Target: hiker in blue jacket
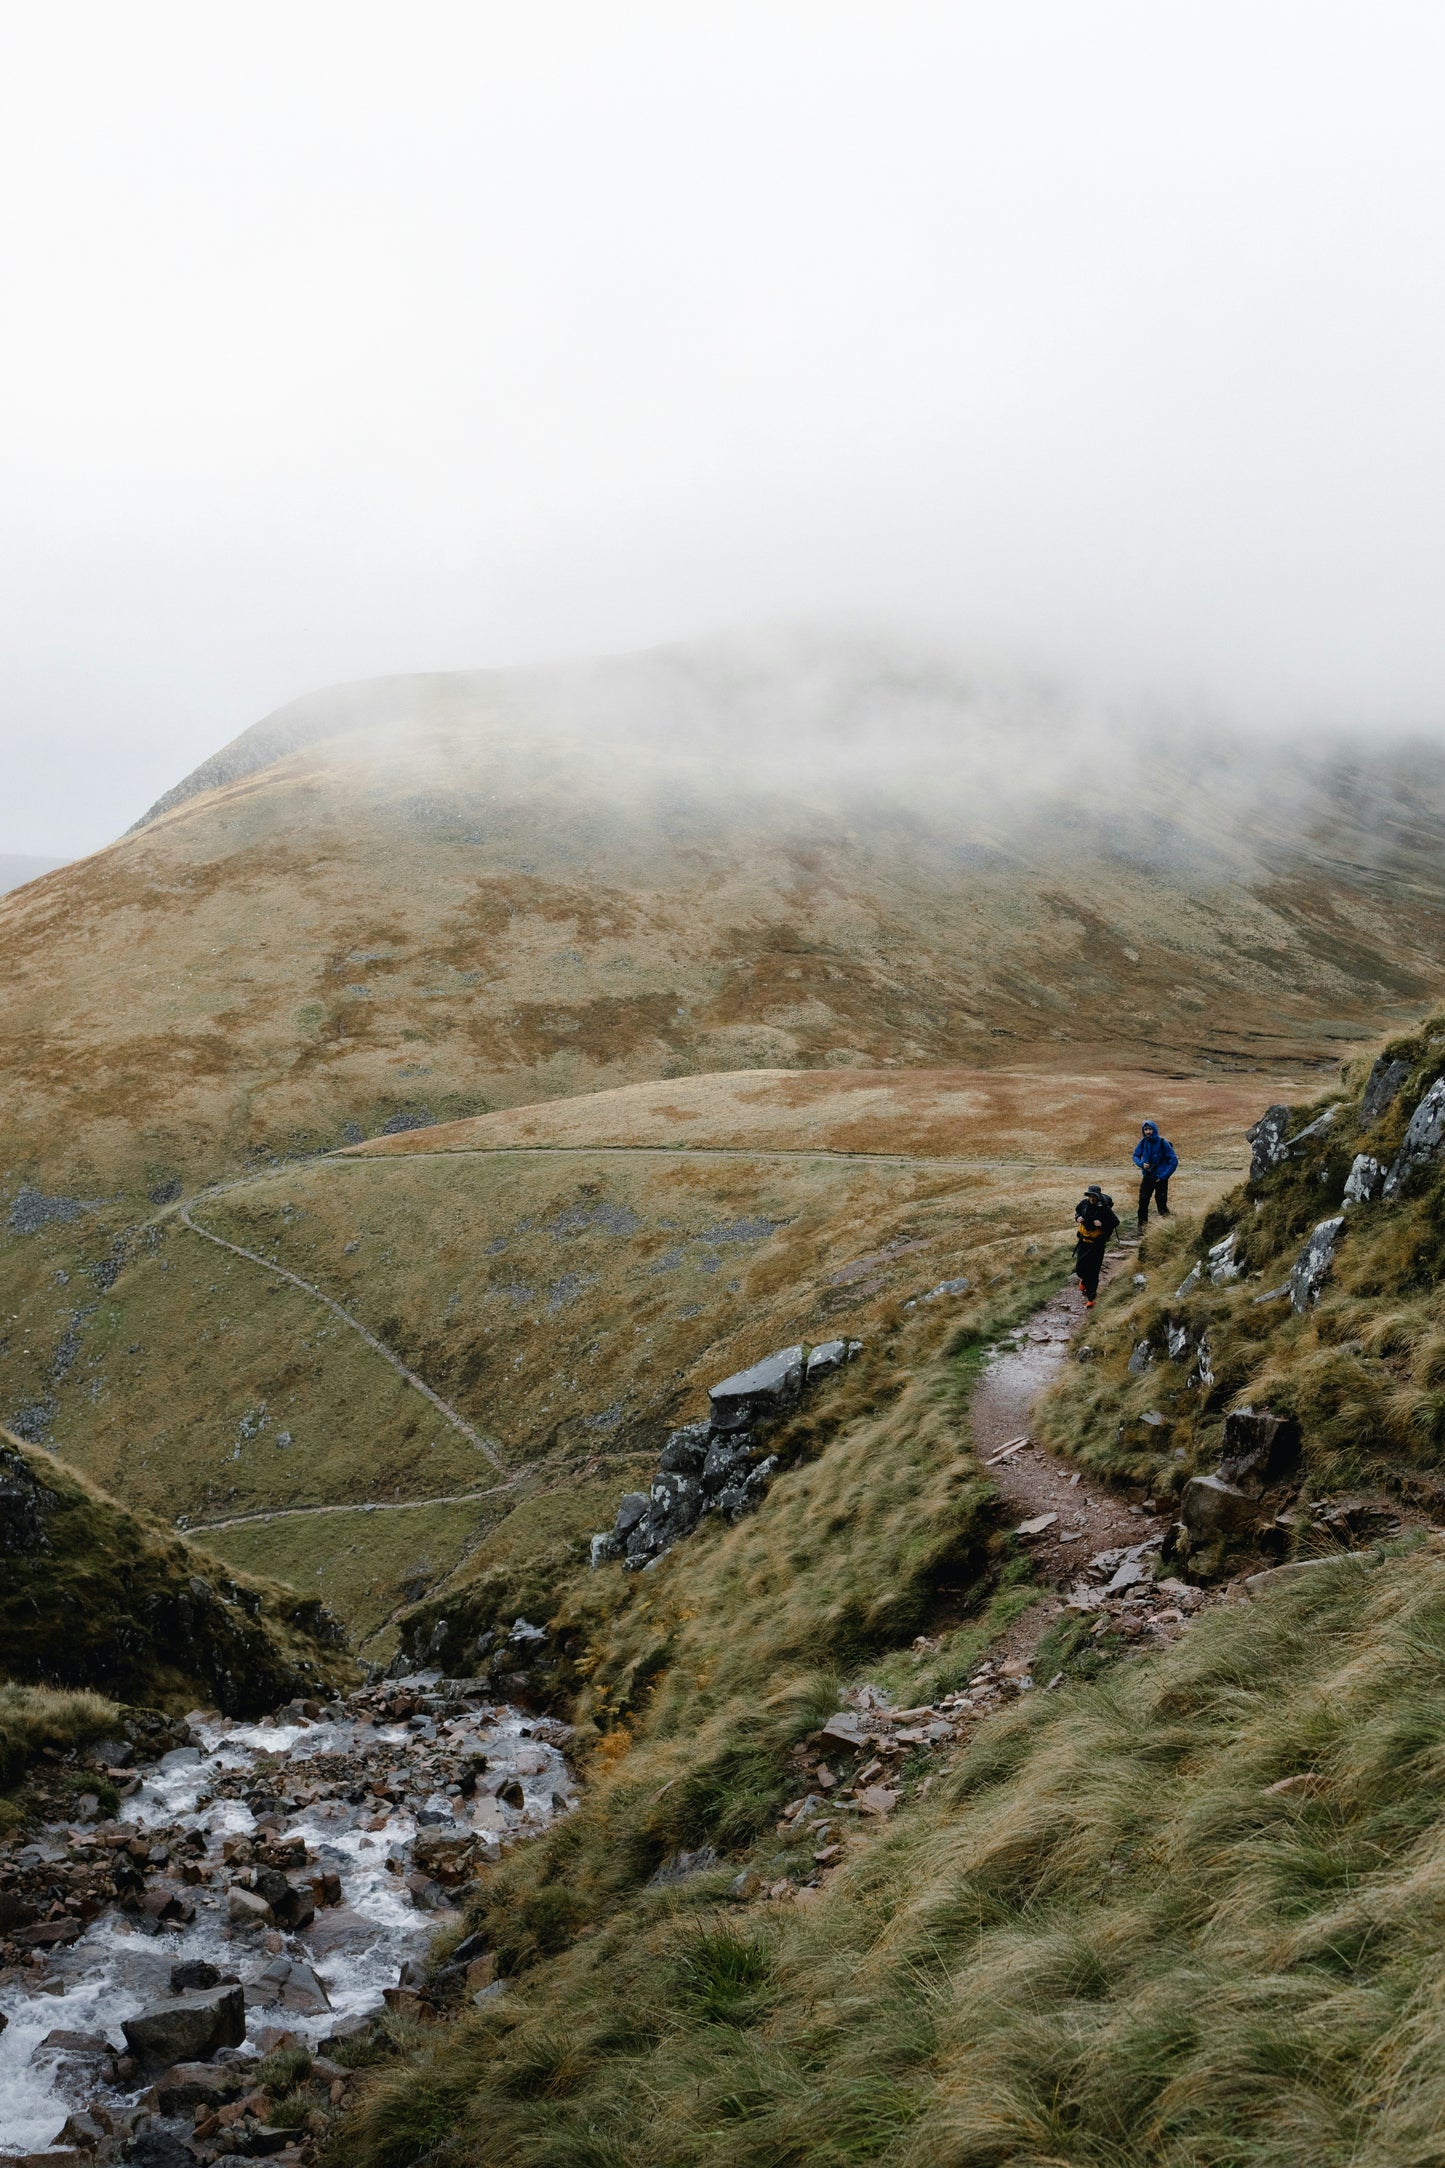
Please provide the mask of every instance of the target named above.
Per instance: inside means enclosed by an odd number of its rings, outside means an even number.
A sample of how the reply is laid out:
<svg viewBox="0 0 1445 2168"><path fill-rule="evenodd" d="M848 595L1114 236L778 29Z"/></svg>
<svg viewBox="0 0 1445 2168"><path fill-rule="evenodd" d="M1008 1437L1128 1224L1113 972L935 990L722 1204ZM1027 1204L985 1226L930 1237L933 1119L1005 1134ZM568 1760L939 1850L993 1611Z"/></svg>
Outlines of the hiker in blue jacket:
<svg viewBox="0 0 1445 2168"><path fill-rule="evenodd" d="M1151 1198L1156 1202L1161 1216L1169 1216L1168 1191L1169 1179L1177 1169L1178 1159L1173 1147L1160 1133L1157 1124L1150 1119L1142 1123L1142 1134L1133 1154L1134 1163L1141 1171L1138 1205L1138 1227L1141 1235L1146 1226Z"/></svg>

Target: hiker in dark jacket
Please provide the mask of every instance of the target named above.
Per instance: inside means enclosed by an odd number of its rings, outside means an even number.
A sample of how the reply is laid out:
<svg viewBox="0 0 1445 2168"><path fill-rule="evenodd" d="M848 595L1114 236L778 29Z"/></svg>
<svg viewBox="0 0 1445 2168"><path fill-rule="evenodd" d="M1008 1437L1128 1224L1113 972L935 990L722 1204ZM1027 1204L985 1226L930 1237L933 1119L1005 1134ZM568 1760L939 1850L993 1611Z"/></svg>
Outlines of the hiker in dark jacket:
<svg viewBox="0 0 1445 2168"><path fill-rule="evenodd" d="M1103 1259L1108 1240L1120 1224L1113 1208L1112 1198L1106 1195L1099 1184L1091 1184L1076 1208L1075 1268L1079 1286L1085 1297L1086 1307L1092 1307L1096 1299Z"/></svg>
<svg viewBox="0 0 1445 2168"><path fill-rule="evenodd" d="M1150 1119L1142 1123L1142 1134L1133 1154L1134 1163L1141 1171L1138 1205L1138 1226L1141 1234L1147 1223L1151 1197L1156 1203L1161 1216L1169 1216L1168 1184L1179 1163L1173 1146L1160 1134L1157 1124Z"/></svg>

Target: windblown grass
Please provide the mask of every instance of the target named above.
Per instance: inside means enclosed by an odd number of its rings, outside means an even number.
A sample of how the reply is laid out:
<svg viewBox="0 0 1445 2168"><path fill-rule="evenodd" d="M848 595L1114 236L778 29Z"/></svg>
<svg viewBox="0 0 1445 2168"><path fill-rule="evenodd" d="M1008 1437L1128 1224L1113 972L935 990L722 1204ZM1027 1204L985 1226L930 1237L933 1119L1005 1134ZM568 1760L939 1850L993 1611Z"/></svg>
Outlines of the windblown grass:
<svg viewBox="0 0 1445 2168"><path fill-rule="evenodd" d="M524 1971L505 2000L444 2029L416 2062L377 2080L337 2156L360 2168L409 2168L412 2163L625 2163L641 2168L755 2168L877 2160L912 2168L1058 2164L1392 2168L1438 2159L1445 2090L1439 1954L1445 1867L1445 1560L1420 1551L1367 1566L1341 1563L1253 1605L1215 1611L1168 1653L1115 1669L1104 1681L1035 1697L985 1728L947 1782L856 1853L814 1905L724 1910L718 1879L631 1895L594 1932L560 1937L556 1954Z"/></svg>

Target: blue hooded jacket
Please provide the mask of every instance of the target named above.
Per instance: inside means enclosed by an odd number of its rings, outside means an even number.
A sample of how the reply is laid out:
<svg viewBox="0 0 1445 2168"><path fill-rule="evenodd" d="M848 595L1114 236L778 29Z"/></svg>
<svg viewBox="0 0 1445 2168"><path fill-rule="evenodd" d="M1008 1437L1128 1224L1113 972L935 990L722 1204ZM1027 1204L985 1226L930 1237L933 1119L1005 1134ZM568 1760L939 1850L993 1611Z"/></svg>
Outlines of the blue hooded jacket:
<svg viewBox="0 0 1445 2168"><path fill-rule="evenodd" d="M1133 1153L1133 1161L1144 1173L1151 1174L1158 1180L1166 1180L1177 1170L1178 1158L1171 1144L1161 1136L1155 1123L1147 1120L1143 1125L1143 1134Z"/></svg>

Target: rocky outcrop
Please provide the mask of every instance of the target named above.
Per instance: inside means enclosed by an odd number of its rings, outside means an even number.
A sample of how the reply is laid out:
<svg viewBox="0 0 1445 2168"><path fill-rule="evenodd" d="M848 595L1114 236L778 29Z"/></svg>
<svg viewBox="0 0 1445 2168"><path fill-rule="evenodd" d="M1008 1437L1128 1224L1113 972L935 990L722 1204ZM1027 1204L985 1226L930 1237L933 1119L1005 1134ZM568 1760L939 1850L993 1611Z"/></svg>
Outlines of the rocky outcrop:
<svg viewBox="0 0 1445 2168"><path fill-rule="evenodd" d="M1258 1516L1257 1506L1247 1493L1217 1473L1192 1477L1185 1486L1181 1500L1181 1518L1192 1539L1206 1544L1246 1533L1253 1528Z"/></svg>
<svg viewBox="0 0 1445 2168"><path fill-rule="evenodd" d="M1383 1053L1373 1065L1363 1093L1360 1116L1360 1130L1370 1128L1394 1101L1409 1075L1409 1064L1403 1059L1393 1059Z"/></svg>
<svg viewBox="0 0 1445 2168"><path fill-rule="evenodd" d="M1386 1170L1380 1161L1367 1153L1360 1153L1354 1158L1344 1187L1343 1198L1345 1205L1373 1202L1382 1194Z"/></svg>
<svg viewBox="0 0 1445 2168"><path fill-rule="evenodd" d="M1389 1197L1396 1195L1414 1173L1439 1159L1445 1144L1445 1075L1434 1082L1420 1102L1411 1118L1399 1153L1383 1183L1383 1196Z"/></svg>
<svg viewBox="0 0 1445 2168"><path fill-rule="evenodd" d="M1272 1511L1265 1494L1291 1484L1301 1454L1301 1436L1297 1421L1267 1408L1243 1407L1232 1410L1225 1418L1221 1457L1214 1471L1190 1478L1181 1495L1180 1512L1185 1541L1175 1547L1194 1560L1213 1551L1216 1564L1231 1545L1254 1536Z"/></svg>
<svg viewBox="0 0 1445 2168"><path fill-rule="evenodd" d="M591 1537L591 1562L594 1567L621 1560L631 1571L650 1566L711 1513L735 1521L759 1504L780 1464L761 1444L758 1433L793 1411L812 1387L847 1363L861 1349L861 1342L838 1339L807 1348L801 1344L778 1351L709 1389L710 1417L671 1432L662 1449L657 1475L647 1491L627 1493L621 1501L613 1528Z"/></svg>
<svg viewBox="0 0 1445 2168"><path fill-rule="evenodd" d="M1286 1155L1286 1138L1293 1111L1288 1105L1275 1103L1244 1133L1252 1148L1249 1182L1257 1183L1282 1163Z"/></svg>
<svg viewBox="0 0 1445 2168"><path fill-rule="evenodd" d="M1289 1276L1288 1287L1292 1308L1299 1314L1318 1302L1333 1264L1336 1244L1340 1230L1346 1223L1341 1213L1316 1224L1304 1246Z"/></svg>
<svg viewBox="0 0 1445 2168"><path fill-rule="evenodd" d="M1301 1434L1296 1420L1270 1410L1245 1406L1231 1411L1225 1418L1222 1455L1217 1472L1224 1480L1258 1492L1292 1474L1300 1460Z"/></svg>
<svg viewBox="0 0 1445 2168"><path fill-rule="evenodd" d="M1340 1113L1340 1108L1337 1104L1326 1108L1324 1112L1288 1141L1285 1157L1306 1157L1307 1148L1317 1143L1334 1127Z"/></svg>

